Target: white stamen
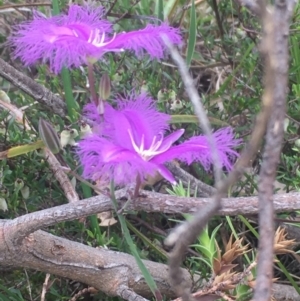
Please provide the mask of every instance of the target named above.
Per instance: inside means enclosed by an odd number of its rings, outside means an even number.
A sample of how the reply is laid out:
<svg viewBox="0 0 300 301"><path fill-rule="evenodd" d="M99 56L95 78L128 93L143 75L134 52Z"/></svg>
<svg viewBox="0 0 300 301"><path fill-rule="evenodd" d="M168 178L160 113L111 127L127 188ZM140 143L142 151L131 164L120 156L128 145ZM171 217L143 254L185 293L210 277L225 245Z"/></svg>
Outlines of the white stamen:
<svg viewBox="0 0 300 301"><path fill-rule="evenodd" d="M145 145L145 139L144 134L142 135L141 142L140 146L137 145L135 141L132 133L130 129L128 131L131 142L134 149L141 157L143 160L148 161L152 159L153 157L166 151L170 146L171 145L166 145L164 148L160 149L161 146L164 139L163 140L163 136L161 133L159 134L160 138L157 142L157 136L154 136L151 145L148 149L144 149Z"/></svg>
<svg viewBox="0 0 300 301"><path fill-rule="evenodd" d="M104 43L106 36L105 32L103 32L101 33L99 29L94 29L96 30L92 30L89 37L88 42L89 43L95 46L95 47L99 47L99 48L107 45L114 41L115 37L116 37L116 33L115 32L113 36L109 41L105 42Z"/></svg>

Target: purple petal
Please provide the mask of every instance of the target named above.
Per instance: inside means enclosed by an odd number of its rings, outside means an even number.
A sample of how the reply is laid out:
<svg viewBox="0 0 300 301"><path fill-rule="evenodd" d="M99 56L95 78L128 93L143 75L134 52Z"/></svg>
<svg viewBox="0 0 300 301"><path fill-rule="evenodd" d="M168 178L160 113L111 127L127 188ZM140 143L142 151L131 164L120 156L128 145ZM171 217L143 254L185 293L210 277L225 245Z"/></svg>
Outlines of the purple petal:
<svg viewBox="0 0 300 301"><path fill-rule="evenodd" d="M151 160L154 164L159 164L176 159L186 162L187 164L191 164L192 162L197 161L201 163L206 170L210 169L212 162L212 158L210 146L207 137L203 136L196 136L185 142L179 145L172 147L164 153L158 155ZM222 166L229 170L232 168L232 163L235 158L238 157L238 153L232 149L240 144L240 140L234 138L233 130L228 127L219 130L213 134L217 148L218 153Z"/></svg>
<svg viewBox="0 0 300 301"><path fill-rule="evenodd" d="M159 173L167 180L173 185L176 185L177 183L174 177L170 171L163 165L159 165L158 168Z"/></svg>
<svg viewBox="0 0 300 301"><path fill-rule="evenodd" d="M94 56L98 50L95 46L88 42L90 36L95 32L99 32L107 33L111 31L111 26L108 21L98 20L104 15L104 8L100 7L96 8L91 6L84 6L72 5L69 10L68 15L55 16L47 19L37 12L34 13L34 20L24 23L15 27L16 30L10 39L10 44L15 47L14 54L15 58L19 58L27 65L31 65L40 60L44 63L49 62L51 70L57 73L64 67L77 67L86 62L87 56Z"/></svg>
<svg viewBox="0 0 300 301"><path fill-rule="evenodd" d="M120 98L117 103L117 108L116 110L107 105L105 109L105 121L114 125L110 129L106 126L107 132L103 131L103 135L109 135L115 141L124 147L131 148L130 138L128 130L130 130L137 145L140 145L142 141L142 137L144 137L145 148L149 148L155 136L162 133L169 128L168 122L170 118L168 114L161 113L155 108L154 100L144 93L137 96L133 93L124 99Z"/></svg>
<svg viewBox="0 0 300 301"><path fill-rule="evenodd" d="M173 144L174 143L182 136L185 130L183 128L172 133L163 139L163 141L159 149L160 150L166 149L166 150L170 148Z"/></svg>
<svg viewBox="0 0 300 301"><path fill-rule="evenodd" d="M100 52L115 51L120 51L120 49L124 49L133 51L138 57L142 56L144 52L147 52L151 58L156 58L160 59L164 57L166 49L165 43L162 38L164 35L169 39L171 43L175 45L179 45L182 43L182 39L180 35L179 29L171 27L165 23L159 26L149 25L143 29L126 33L121 33L117 35L113 41L98 51Z"/></svg>
<svg viewBox="0 0 300 301"><path fill-rule="evenodd" d="M136 153L121 147L108 140L93 134L80 141L77 152L83 167L83 176L96 181L101 178L105 178L109 181L113 179L117 185L121 185L135 182L137 175L140 175L141 179L145 179L147 175L154 175L157 169L156 165L150 162L142 160Z"/></svg>
<svg viewBox="0 0 300 301"><path fill-rule="evenodd" d="M99 125L104 120L102 120L100 115L97 109L97 107L94 102L92 103L90 103L84 106L83 111L84 116L91 121L92 121L93 125Z"/></svg>

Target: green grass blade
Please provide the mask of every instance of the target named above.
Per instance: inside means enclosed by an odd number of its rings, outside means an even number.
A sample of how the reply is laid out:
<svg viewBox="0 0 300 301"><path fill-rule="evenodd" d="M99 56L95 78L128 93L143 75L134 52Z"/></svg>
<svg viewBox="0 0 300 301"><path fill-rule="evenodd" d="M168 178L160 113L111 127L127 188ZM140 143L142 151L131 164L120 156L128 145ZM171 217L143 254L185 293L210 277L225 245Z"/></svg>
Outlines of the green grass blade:
<svg viewBox="0 0 300 301"><path fill-rule="evenodd" d="M128 221L126 219L126 223L129 229L133 232L143 241L146 246L150 246L153 249L162 257L166 259L168 258L167 254L164 250L152 243L150 239L149 239L144 235L137 229Z"/></svg>
<svg viewBox="0 0 300 301"><path fill-rule="evenodd" d="M60 12L58 0L52 0L52 9L53 15L58 15Z"/></svg>
<svg viewBox="0 0 300 301"><path fill-rule="evenodd" d="M43 142L44 141L39 140L35 142L36 143L22 145L10 148L7 152L7 158L10 158L25 154L26 154L33 151L43 147L45 146Z"/></svg>
<svg viewBox="0 0 300 301"><path fill-rule="evenodd" d="M237 233L232 223L232 221L230 217L231 216L226 216L226 219L229 226L233 235L234 235L234 236L237 241L239 238ZM251 261L248 255L246 254L244 254L245 257L249 265L250 263L251 265ZM245 217L241 216L239 216L243 218ZM247 219L246 221L248 222Z"/></svg>
<svg viewBox="0 0 300 301"><path fill-rule="evenodd" d="M187 66L190 66L193 56L195 50L196 40L197 30L196 13L194 0L192 0L192 4L190 14L190 18L189 37L187 51L187 55L186 60Z"/></svg>
<svg viewBox="0 0 300 301"><path fill-rule="evenodd" d="M66 102L68 115L71 121L75 121L76 115L76 109L78 109L78 106L73 96L70 73L69 72L66 68L63 68L61 72L62 81L65 94L65 98ZM52 0L53 15L58 15L60 12L58 0Z"/></svg>
<svg viewBox="0 0 300 301"><path fill-rule="evenodd" d="M99 246L104 246L105 244L105 242L102 236L102 235L98 220L97 215L91 215L93 216L89 216L90 224L91 224L92 232L94 235L96 239ZM90 187L85 184L81 182L81 186L83 193L84 198L88 198L92 197L92 191Z"/></svg>
<svg viewBox="0 0 300 301"><path fill-rule="evenodd" d="M157 16L159 20L164 21L164 13L163 0L157 0L156 2L157 12Z"/></svg>
<svg viewBox="0 0 300 301"><path fill-rule="evenodd" d="M73 96L72 86L71 79L69 71L65 68L63 68L61 72L62 79L65 96L66 104L67 108L68 116L72 122L76 120L76 110L77 112L79 108Z"/></svg>
<svg viewBox="0 0 300 301"><path fill-rule="evenodd" d="M193 115L171 115L171 119L169 122L170 124L183 123L187 123L198 124L199 122L199 120L197 116ZM211 124L219 126L229 126L229 124L219 119L212 117L208 117L209 120Z"/></svg>
<svg viewBox="0 0 300 301"><path fill-rule="evenodd" d="M157 300L162 300L162 298L161 294L158 289L156 284L149 271L141 259L134 243L130 235L130 233L127 226L126 221L123 215L118 213L117 203L114 192L114 184L112 180L111 185L111 198L115 212L116 212L124 235L124 237L129 247L131 252L134 257L139 268L144 277L146 282L156 299Z"/></svg>

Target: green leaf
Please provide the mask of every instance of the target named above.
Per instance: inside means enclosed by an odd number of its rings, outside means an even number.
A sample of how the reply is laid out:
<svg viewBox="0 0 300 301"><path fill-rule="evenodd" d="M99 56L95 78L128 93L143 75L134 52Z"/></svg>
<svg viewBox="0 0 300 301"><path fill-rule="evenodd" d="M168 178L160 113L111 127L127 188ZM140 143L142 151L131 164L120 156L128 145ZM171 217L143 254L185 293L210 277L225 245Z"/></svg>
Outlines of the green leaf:
<svg viewBox="0 0 300 301"><path fill-rule="evenodd" d="M114 208L120 222L124 237L131 251L132 255L133 255L140 270L144 277L146 282L156 299L157 300L162 300L162 298L161 293L160 293L154 280L149 271L141 259L137 250L136 246L133 241L130 235L130 233L127 226L126 221L123 215L118 213L117 203L114 192L114 184L112 180L111 185L111 198L113 205Z"/></svg>
<svg viewBox="0 0 300 301"><path fill-rule="evenodd" d="M164 21L164 11L163 0L157 0L156 2L157 12L157 16L159 20Z"/></svg>
<svg viewBox="0 0 300 301"><path fill-rule="evenodd" d="M212 266L212 264L206 259L202 257L192 257L195 259L199 260L203 262L209 267L211 268Z"/></svg>
<svg viewBox="0 0 300 301"><path fill-rule="evenodd" d="M99 246L104 246L105 244L105 240L102 235L100 227L98 221L97 215L90 215L89 218L92 230L93 236L94 237L96 237L97 242ZM83 193L84 197L87 198L92 197L92 191L90 187L85 184L86 183L81 182L81 186Z"/></svg>
<svg viewBox="0 0 300 301"><path fill-rule="evenodd" d="M171 124L183 123L187 123L198 124L198 120L197 116L193 115L171 115L171 120L168 122ZM208 118L211 124L218 126L228 126L229 124L223 121L216 118L212 117L209 116Z"/></svg>
<svg viewBox="0 0 300 301"><path fill-rule="evenodd" d="M192 0L192 4L190 14L190 18L189 37L188 41L187 52L186 63L188 67L190 66L193 56L195 49L196 42L197 28L196 15L195 4L194 0Z"/></svg>
<svg viewBox="0 0 300 301"><path fill-rule="evenodd" d="M73 96L72 86L71 81L71 79L69 71L65 68L63 68L61 72L62 79L64 91L65 93L65 98L67 107L68 117L69 117L71 121L75 121L76 117L76 112L78 111L79 107Z"/></svg>
<svg viewBox="0 0 300 301"><path fill-rule="evenodd" d="M211 259L213 255L213 253L211 253L210 249L201 245L197 244L198 245L193 245L193 247L194 247L208 259L211 260ZM211 267L211 264L210 265Z"/></svg>
<svg viewBox="0 0 300 301"><path fill-rule="evenodd" d="M36 142L31 144L27 144L19 146L13 147L7 151L7 158L10 158L25 154L26 154L33 151L43 147L45 146L43 142L44 141L39 140Z"/></svg>
<svg viewBox="0 0 300 301"><path fill-rule="evenodd" d="M215 256L216 249L215 246L216 241L215 238L218 231L222 225L221 223L220 225L215 228L212 233L210 239L210 250L213 255L211 256Z"/></svg>

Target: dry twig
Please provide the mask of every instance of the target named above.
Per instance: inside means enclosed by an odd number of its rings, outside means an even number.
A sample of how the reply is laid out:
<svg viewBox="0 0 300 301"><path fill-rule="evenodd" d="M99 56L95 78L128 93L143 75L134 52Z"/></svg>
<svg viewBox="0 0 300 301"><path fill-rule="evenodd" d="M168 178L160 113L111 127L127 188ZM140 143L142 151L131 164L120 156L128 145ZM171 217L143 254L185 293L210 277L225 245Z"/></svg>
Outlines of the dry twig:
<svg viewBox="0 0 300 301"><path fill-rule="evenodd" d="M48 273L47 272L45 279L44 284L43 282L43 287L41 295L41 301L45 301L45 297L48 289L48 285L49 281L51 275Z"/></svg>
<svg viewBox="0 0 300 301"><path fill-rule="evenodd" d="M265 62L265 90L263 96L263 102L268 103L273 103L272 113L267 127L266 140L258 188L259 200L259 220L260 234L258 256L257 276L254 296L253 300L258 301L270 300L272 295L273 261L274 248L273 244L274 236L274 223L273 184L276 177L276 173L282 145L285 113L285 107L288 87L287 86L288 81L289 55L288 43L289 25L295 3L295 1L276 0L274 7L266 7L263 1L260 2L261 10L260 15L262 19L264 34L261 47Z"/></svg>

